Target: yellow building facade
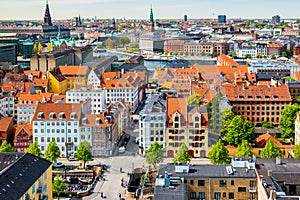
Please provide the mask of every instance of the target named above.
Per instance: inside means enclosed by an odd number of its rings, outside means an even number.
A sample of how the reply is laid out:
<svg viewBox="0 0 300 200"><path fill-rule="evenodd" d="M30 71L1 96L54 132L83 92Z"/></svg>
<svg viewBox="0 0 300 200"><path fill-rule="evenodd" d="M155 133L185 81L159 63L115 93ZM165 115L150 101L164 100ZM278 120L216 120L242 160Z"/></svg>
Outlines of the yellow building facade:
<svg viewBox="0 0 300 200"><path fill-rule="evenodd" d="M42 199L46 199L50 200L53 199L52 196L52 165L50 165L50 166L40 177L28 190L20 199L20 200L24 200L28 199L28 196L31 199L37 199L35 200Z"/></svg>
<svg viewBox="0 0 300 200"><path fill-rule="evenodd" d="M59 74L56 72L50 72L48 73L49 79L49 83L48 88L49 92L57 94L65 94L68 88L68 81L63 75Z"/></svg>

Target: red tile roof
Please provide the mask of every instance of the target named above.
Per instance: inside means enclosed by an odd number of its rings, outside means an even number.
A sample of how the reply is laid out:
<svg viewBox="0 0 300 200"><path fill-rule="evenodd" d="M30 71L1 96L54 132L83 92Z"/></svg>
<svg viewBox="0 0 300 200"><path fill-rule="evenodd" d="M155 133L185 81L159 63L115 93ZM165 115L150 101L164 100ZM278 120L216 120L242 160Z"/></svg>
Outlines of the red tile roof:
<svg viewBox="0 0 300 200"><path fill-rule="evenodd" d="M89 127L94 126L107 127L112 125L112 124L107 122L107 123L105 122L106 118L101 114L84 114L86 115L82 115L81 124L81 126L87 126ZM97 124L96 121L97 118L100 118L100 124ZM83 120L86 119L86 124L83 123Z"/></svg>
<svg viewBox="0 0 300 200"><path fill-rule="evenodd" d="M59 120L59 114L63 112L64 114L63 118L61 120L75 120L79 120L81 115L81 104L79 103L48 103L46 104L39 104L37 105L35 113L32 120L41 120L41 121L46 120ZM75 112L76 114L75 118L73 119L71 119L71 113L72 113ZM50 113L54 113L55 114L53 118L54 119L50 119ZM39 113L43 113L41 119L37 118Z"/></svg>
<svg viewBox="0 0 300 200"><path fill-rule="evenodd" d="M88 66L59 66L60 72L61 70L62 75L83 75L83 76L87 75L88 71Z"/></svg>
<svg viewBox="0 0 300 200"><path fill-rule="evenodd" d="M17 137L19 133L23 128L25 132L30 136L32 136L32 124L18 124L16 128L14 139L14 143L15 142L17 141Z"/></svg>
<svg viewBox="0 0 300 200"><path fill-rule="evenodd" d="M177 112L181 114L182 114L183 117L187 117L187 98L168 98L167 101L168 119L169 123L171 123L173 122L172 115ZM186 121L186 119L183 119L183 121Z"/></svg>
<svg viewBox="0 0 300 200"><path fill-rule="evenodd" d="M266 144L269 140L272 140L275 144L276 146L281 147L282 147L282 143L279 141L274 137L268 133L262 135L257 138L256 139L255 143L255 147L262 148L264 148Z"/></svg>
<svg viewBox="0 0 300 200"><path fill-rule="evenodd" d="M6 118L1 117L0 120L0 132L7 132L12 121L13 121L13 117L4 117ZM0 134L0 136L2 135L3 138L3 135L1 134Z"/></svg>
<svg viewBox="0 0 300 200"><path fill-rule="evenodd" d="M253 85L245 86L229 84L224 84L222 93L227 97L229 101L233 101L237 100L244 101L254 101L252 100L259 101L291 101L291 98L289 90L287 85L272 86L268 85Z"/></svg>

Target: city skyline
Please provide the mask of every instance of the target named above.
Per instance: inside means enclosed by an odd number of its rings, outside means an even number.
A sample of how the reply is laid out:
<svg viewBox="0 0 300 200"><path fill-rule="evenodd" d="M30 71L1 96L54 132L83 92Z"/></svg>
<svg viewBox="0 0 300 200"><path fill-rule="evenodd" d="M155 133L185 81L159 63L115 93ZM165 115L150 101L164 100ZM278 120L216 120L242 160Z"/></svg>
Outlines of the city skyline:
<svg viewBox="0 0 300 200"><path fill-rule="evenodd" d="M166 0L162 1L156 0L149 1L127 0L88 0L84 1L76 0L66 0L62 1L58 0L49 0L50 11L51 15L54 20L63 19L69 19L80 14L84 18L92 18L97 17L98 19L105 18L147 19L149 19L150 7L152 4L154 16L154 19L181 19L184 15L188 15L188 19L208 18L212 18L216 19L218 15L225 14L229 18L266 18L270 19L273 15L279 15L283 18L300 18L299 16L298 7L300 4L299 0L289 0L288 5L286 2L278 0L264 0L266 1L253 0L250 5L248 0L202 0L198 1L192 0L181 1L177 0ZM2 4L0 10L0 20L39 20L43 18L46 1L44 0L9 0L2 0Z"/></svg>

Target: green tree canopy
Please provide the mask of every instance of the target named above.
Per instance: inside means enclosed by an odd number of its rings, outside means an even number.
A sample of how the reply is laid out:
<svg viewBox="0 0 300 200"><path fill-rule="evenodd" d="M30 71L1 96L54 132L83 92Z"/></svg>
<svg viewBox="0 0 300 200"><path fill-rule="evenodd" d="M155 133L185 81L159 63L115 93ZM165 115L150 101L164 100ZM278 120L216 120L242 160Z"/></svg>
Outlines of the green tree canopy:
<svg viewBox="0 0 300 200"><path fill-rule="evenodd" d="M123 47L127 44L130 44L131 41L130 40L127 36L123 36L125 37L120 38L120 43L121 43Z"/></svg>
<svg viewBox="0 0 300 200"><path fill-rule="evenodd" d="M300 158L300 144L296 145L296 147L293 151L294 155L294 158Z"/></svg>
<svg viewBox="0 0 300 200"><path fill-rule="evenodd" d="M281 137L283 139L288 139L286 138L294 139L294 132L293 134L295 127L295 122L297 115L297 114L300 110L300 106L297 104L291 104L293 105L288 105L283 109L282 114L280 119L280 123Z"/></svg>
<svg viewBox="0 0 300 200"><path fill-rule="evenodd" d="M58 174L57 174L53 181L52 187L54 195L57 195L58 196L58 200L59 198L61 193L65 192L65 191L67 188L66 183L62 176Z"/></svg>
<svg viewBox="0 0 300 200"><path fill-rule="evenodd" d="M32 51L32 55L38 54L36 53L38 52L36 43L34 43Z"/></svg>
<svg viewBox="0 0 300 200"><path fill-rule="evenodd" d="M38 43L37 49L38 53L40 53L41 55L43 48L43 47L41 43Z"/></svg>
<svg viewBox="0 0 300 200"><path fill-rule="evenodd" d="M260 157L263 158L275 158L279 157L281 158L283 156L281 151L279 147L275 145L275 143L271 140L270 140L266 143L265 147L262 150L260 154Z"/></svg>
<svg viewBox="0 0 300 200"><path fill-rule="evenodd" d="M221 131L222 133L226 133L227 131L227 129L229 125L235 116L236 116L230 109L226 108L225 109L221 111L220 124L221 122Z"/></svg>
<svg viewBox="0 0 300 200"><path fill-rule="evenodd" d="M245 57L247 60L249 58L250 60L251 56L250 54L246 54Z"/></svg>
<svg viewBox="0 0 300 200"><path fill-rule="evenodd" d="M272 123L265 121L263 121L262 124L262 128L266 128L271 129L269 128L274 128L274 125Z"/></svg>
<svg viewBox="0 0 300 200"><path fill-rule="evenodd" d="M75 160L79 160L83 162L83 166L85 169L85 165L87 161L91 160L92 156L92 146L86 141L82 141L84 142L81 142L77 149L77 150L74 156L77 159Z"/></svg>
<svg viewBox="0 0 300 200"><path fill-rule="evenodd" d="M271 59L274 59L272 60L276 59L276 56L275 55L271 55Z"/></svg>
<svg viewBox="0 0 300 200"><path fill-rule="evenodd" d="M6 140L4 140L1 145L0 148L0 152L15 152L15 149L11 146L10 142L9 144Z"/></svg>
<svg viewBox="0 0 300 200"><path fill-rule="evenodd" d="M192 157L188 152L188 148L185 143L181 143L181 144L177 152L174 157L173 162L175 163L177 162L186 163L190 161Z"/></svg>
<svg viewBox="0 0 300 200"><path fill-rule="evenodd" d="M232 52L232 58L235 59L237 58L237 54L234 52Z"/></svg>
<svg viewBox="0 0 300 200"><path fill-rule="evenodd" d="M238 148L238 152L237 156L242 157L248 157L253 155L252 149L252 145L246 140L242 140L242 143L238 145L237 150Z"/></svg>
<svg viewBox="0 0 300 200"><path fill-rule="evenodd" d="M186 103L190 106L200 106L200 94L192 94L194 95L190 95L188 98L188 102Z"/></svg>
<svg viewBox="0 0 300 200"><path fill-rule="evenodd" d="M153 165L154 168L158 163L162 162L164 158L163 157L165 153L165 148L164 150L163 145L158 143L159 142L154 142L146 152L146 162L149 164Z"/></svg>
<svg viewBox="0 0 300 200"><path fill-rule="evenodd" d="M287 57L287 52L285 51L283 51L281 55L283 57Z"/></svg>
<svg viewBox="0 0 300 200"><path fill-rule="evenodd" d="M36 156L41 157L42 155L42 153L40 149L37 141L34 141L26 150L27 153L30 153Z"/></svg>
<svg viewBox="0 0 300 200"><path fill-rule="evenodd" d="M222 140L220 140L212 146L212 148L208 154L208 156L212 164L226 164L230 163L229 151L226 148L223 143Z"/></svg>
<svg viewBox="0 0 300 200"><path fill-rule="evenodd" d="M226 139L229 144L238 145L243 141L241 140L246 140L250 143L254 143L255 141L255 134L253 125L248 120L244 121L244 119L240 116L235 116L227 128Z"/></svg>
<svg viewBox="0 0 300 200"><path fill-rule="evenodd" d="M56 162L58 157L60 156L60 150L55 141L51 141L48 146L47 150L45 152L45 156L44 154L45 159L50 160L48 161Z"/></svg>

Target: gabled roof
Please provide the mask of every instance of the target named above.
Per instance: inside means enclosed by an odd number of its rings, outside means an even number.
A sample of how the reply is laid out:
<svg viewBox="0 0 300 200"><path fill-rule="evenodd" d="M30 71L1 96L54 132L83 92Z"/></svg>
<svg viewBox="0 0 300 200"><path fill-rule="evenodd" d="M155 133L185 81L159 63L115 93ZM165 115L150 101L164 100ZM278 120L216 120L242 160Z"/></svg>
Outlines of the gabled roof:
<svg viewBox="0 0 300 200"><path fill-rule="evenodd" d="M80 124L81 126L94 127L98 126L103 127L108 127L112 125L112 123L109 123L104 120L106 120L105 116L104 116L101 114L85 114L81 116L83 117L82 118ZM97 123L97 119L100 119L100 123Z"/></svg>
<svg viewBox="0 0 300 200"><path fill-rule="evenodd" d="M28 76L31 74L33 77L40 78L41 76L41 72L36 70L25 70L24 73L27 77Z"/></svg>
<svg viewBox="0 0 300 200"><path fill-rule="evenodd" d="M37 180L45 173L48 168L52 166L52 163L42 158L33 155L28 153L24 154L16 153L0 153L0 160L3 161L0 165L0 188L1 186L0 195L0 199L5 200L20 199Z"/></svg>
<svg viewBox="0 0 300 200"><path fill-rule="evenodd" d="M272 140L276 146L281 147L283 144L279 141L273 136L268 133L264 134L260 136L257 138L256 139L255 143L255 147L262 148L264 148L266 144L269 140Z"/></svg>
<svg viewBox="0 0 300 200"><path fill-rule="evenodd" d="M32 124L18 124L16 128L14 139L14 142L17 141L17 137L20 131L23 130L30 136L32 136Z"/></svg>
<svg viewBox="0 0 300 200"><path fill-rule="evenodd" d="M168 98L167 101L168 119L169 123L171 123L173 122L172 115L176 113L178 113L182 115L183 119L183 121L186 121L187 113L187 98Z"/></svg>

